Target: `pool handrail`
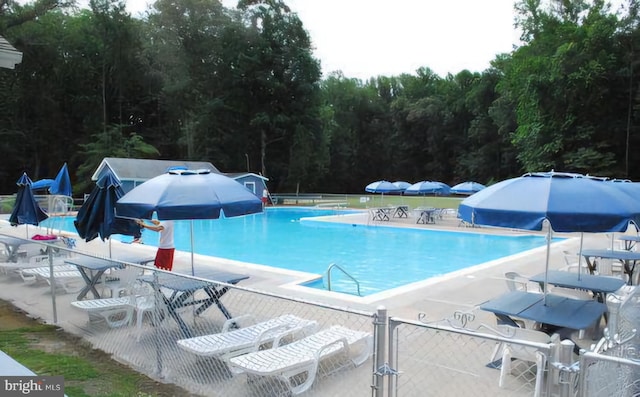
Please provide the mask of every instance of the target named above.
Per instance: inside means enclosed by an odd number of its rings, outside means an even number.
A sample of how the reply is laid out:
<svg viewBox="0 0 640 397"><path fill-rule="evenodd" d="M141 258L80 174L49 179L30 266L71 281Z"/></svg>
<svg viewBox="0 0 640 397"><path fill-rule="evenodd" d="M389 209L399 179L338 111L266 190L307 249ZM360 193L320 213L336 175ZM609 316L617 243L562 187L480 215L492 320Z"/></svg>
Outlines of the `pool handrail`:
<svg viewBox="0 0 640 397"><path fill-rule="evenodd" d="M362 296L360 290L360 283L351 275L343 268L339 265L335 263L333 263L328 266L326 273L327 281L327 288L330 292L331 290L331 270L335 268L337 268L338 269L353 281L355 282L357 289L357 294L358 296Z"/></svg>

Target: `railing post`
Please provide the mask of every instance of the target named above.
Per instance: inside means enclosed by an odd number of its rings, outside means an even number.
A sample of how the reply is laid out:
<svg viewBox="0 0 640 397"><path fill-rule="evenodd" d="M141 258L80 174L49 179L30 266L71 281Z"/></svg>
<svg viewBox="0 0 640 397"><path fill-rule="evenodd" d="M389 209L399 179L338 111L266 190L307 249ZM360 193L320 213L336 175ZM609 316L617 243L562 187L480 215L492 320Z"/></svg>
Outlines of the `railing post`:
<svg viewBox="0 0 640 397"><path fill-rule="evenodd" d="M620 308L622 304L622 298L614 294L609 294L606 299L606 303L608 312L607 326L609 333L610 337L615 337L618 333L618 324Z"/></svg>
<svg viewBox="0 0 640 397"><path fill-rule="evenodd" d="M387 309L380 305L374 318L374 334L375 340L374 363L372 393L372 397L384 397L384 377L386 374L385 355L387 343L386 344L387 314Z"/></svg>
<svg viewBox="0 0 640 397"><path fill-rule="evenodd" d="M553 345L551 351L548 364L549 372L547 390L549 395L556 395L560 397L569 397L573 395L572 393L574 377L579 367L573 364L573 351L575 346L574 342L569 339L565 339L558 343L559 337L556 333L552 338Z"/></svg>

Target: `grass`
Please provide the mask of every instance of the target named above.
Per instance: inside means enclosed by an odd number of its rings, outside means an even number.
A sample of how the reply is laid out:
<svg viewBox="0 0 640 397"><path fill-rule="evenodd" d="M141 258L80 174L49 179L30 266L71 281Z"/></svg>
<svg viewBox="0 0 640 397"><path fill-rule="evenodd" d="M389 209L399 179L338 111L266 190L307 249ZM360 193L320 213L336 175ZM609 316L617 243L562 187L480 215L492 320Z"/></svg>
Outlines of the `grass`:
<svg viewBox="0 0 640 397"><path fill-rule="evenodd" d="M175 386L159 383L114 360L104 352L92 349L83 339L66 333L57 327L43 324L31 319L8 303L0 300L0 349L39 375L62 375L65 380L65 394L70 397L146 397L187 396L187 392Z"/></svg>
<svg viewBox="0 0 640 397"><path fill-rule="evenodd" d="M341 203L350 208L364 208L378 207L390 205L407 205L411 208L422 207L449 208L457 209L460 203L465 197L421 196L383 195L362 194L364 195L339 195L323 194L321 199L316 197L312 199L305 200L305 196L301 195L299 200L297 200L297 205L309 205L313 206L325 203L329 208L331 203ZM285 203L291 205L296 205L296 200L290 199ZM362 201L365 196L368 200Z"/></svg>

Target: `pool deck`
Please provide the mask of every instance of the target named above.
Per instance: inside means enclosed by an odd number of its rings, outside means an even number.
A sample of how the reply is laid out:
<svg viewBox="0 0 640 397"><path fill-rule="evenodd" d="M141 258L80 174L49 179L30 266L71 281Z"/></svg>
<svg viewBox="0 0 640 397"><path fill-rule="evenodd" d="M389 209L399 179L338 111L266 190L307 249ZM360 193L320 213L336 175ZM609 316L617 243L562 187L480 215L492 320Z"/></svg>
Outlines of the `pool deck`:
<svg viewBox="0 0 640 397"><path fill-rule="evenodd" d="M373 312L380 306L386 307L390 315L415 320L420 313L433 320L448 317L457 310L471 310L482 303L507 291L504 275L506 271L514 271L526 276L532 276L545 270L546 246L533 250L401 287L364 297L325 291L298 286L300 283L317 277L318 275L245 263L219 258L194 255L196 266L209 266L217 269L247 274L251 277L243 282L242 286L286 296L297 297L312 301L344 307L346 305L352 308ZM515 234L541 234L543 233L483 227L464 227L454 215L438 219L435 224L416 224L415 218L393 219L383 222L370 220L368 213L324 217L326 221L385 227L422 228L470 233ZM116 241L103 242L98 238L90 242L78 241L78 250L108 256L110 247L115 252L155 255L156 247L140 244L127 244ZM557 269L565 265L563 250L579 251L580 234L564 234L565 240L551 245L550 269ZM604 234L584 234L584 248L607 248L611 243L611 238ZM187 252L175 252L174 271L189 273L191 266L191 254ZM23 237L27 234L23 226L11 227L4 221L0 221L0 233ZM6 296L0 288L0 299L15 300L15 295ZM29 234L43 233L33 226L29 226Z"/></svg>

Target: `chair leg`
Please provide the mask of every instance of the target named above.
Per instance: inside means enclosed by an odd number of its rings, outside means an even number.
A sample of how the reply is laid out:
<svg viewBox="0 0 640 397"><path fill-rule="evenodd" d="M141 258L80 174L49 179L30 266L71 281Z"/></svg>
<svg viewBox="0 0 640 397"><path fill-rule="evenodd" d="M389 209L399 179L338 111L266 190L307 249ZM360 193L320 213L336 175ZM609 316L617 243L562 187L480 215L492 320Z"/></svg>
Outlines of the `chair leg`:
<svg viewBox="0 0 640 397"><path fill-rule="evenodd" d="M499 381L499 388L503 388L505 384L506 378L511 372L511 353L510 349L507 345L503 350L501 370Z"/></svg>
<svg viewBox="0 0 640 397"><path fill-rule="evenodd" d="M540 397L543 386L545 369L546 363L546 356L541 352L536 352L537 357L536 362L537 367L536 370L536 382L534 394L534 397Z"/></svg>

